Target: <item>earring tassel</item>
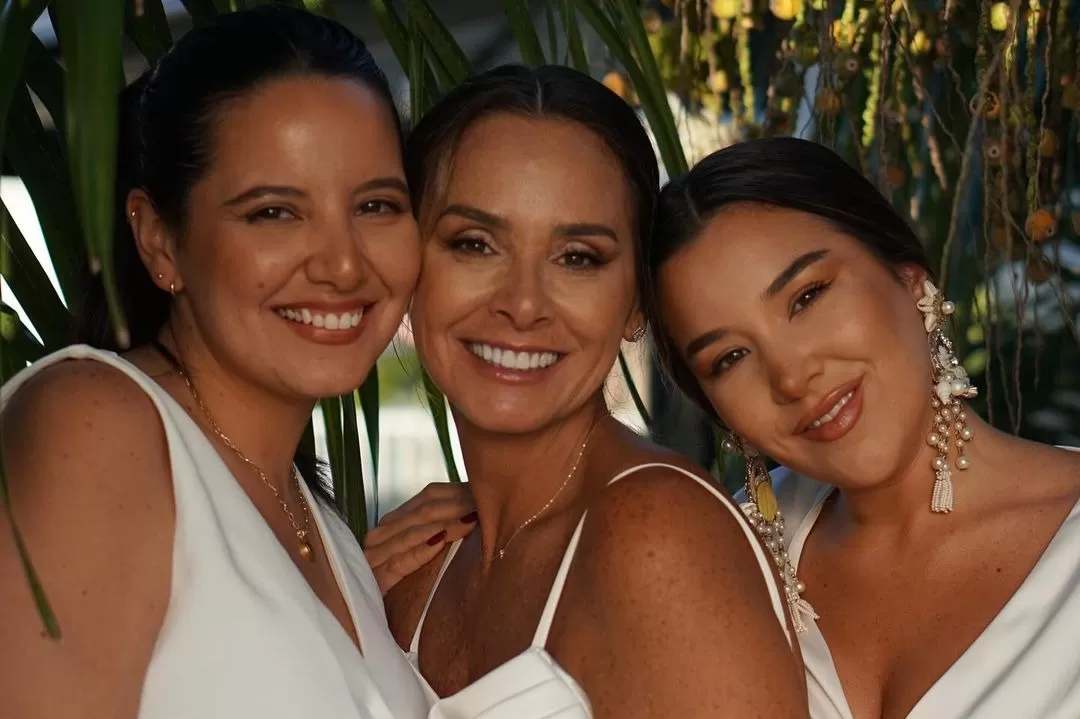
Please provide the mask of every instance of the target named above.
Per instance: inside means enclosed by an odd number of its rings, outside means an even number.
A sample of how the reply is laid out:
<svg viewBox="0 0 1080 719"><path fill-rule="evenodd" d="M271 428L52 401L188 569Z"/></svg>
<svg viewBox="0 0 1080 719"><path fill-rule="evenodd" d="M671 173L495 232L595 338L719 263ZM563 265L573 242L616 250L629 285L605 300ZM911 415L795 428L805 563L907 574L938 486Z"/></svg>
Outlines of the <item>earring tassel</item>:
<svg viewBox="0 0 1080 719"><path fill-rule="evenodd" d="M953 490L951 476L947 473L943 472L939 472L935 480L932 494L931 511L937 513L950 513L953 508Z"/></svg>

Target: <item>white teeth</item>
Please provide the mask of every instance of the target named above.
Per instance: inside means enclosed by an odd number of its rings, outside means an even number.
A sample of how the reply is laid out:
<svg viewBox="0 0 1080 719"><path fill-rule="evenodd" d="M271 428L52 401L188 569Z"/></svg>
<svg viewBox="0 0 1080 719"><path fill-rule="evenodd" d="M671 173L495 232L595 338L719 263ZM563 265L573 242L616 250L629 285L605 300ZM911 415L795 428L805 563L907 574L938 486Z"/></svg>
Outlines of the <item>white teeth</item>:
<svg viewBox="0 0 1080 719"><path fill-rule="evenodd" d="M854 389L845 395L825 414L810 424L810 429L816 429L833 420L850 400L854 393Z"/></svg>
<svg viewBox="0 0 1080 719"><path fill-rule="evenodd" d="M555 363L560 357L556 352L518 352L485 344L474 343L469 345L469 349L477 356L490 364L501 367L520 371L540 369L548 367Z"/></svg>
<svg viewBox="0 0 1080 719"><path fill-rule="evenodd" d="M292 321L330 330L347 330L359 325L363 314L363 309L355 312L331 313L324 313L305 308L298 309L282 308L277 310L278 315Z"/></svg>

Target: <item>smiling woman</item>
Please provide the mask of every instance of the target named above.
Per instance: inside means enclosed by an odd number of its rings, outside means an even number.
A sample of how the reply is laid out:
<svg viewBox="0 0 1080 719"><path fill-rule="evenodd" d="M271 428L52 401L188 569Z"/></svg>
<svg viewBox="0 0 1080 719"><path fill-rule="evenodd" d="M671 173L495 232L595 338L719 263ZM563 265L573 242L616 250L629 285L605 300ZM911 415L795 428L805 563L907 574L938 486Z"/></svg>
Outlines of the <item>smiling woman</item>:
<svg viewBox="0 0 1080 719"><path fill-rule="evenodd" d="M133 350L115 355L100 293L88 297L82 309L85 342L40 360L4 385L2 439L14 512L67 632L62 647L38 637L8 531L0 536L0 696L13 716L300 717L316 707L322 715L358 719L425 716L428 702L386 628L378 585L350 531L318 496L313 461L296 453L317 398L350 392L362 382L400 325L419 267L419 245L402 166L400 126L386 80L359 39L334 22L277 3L221 17L186 34L146 77L125 91L124 137L133 142L121 153L116 270L131 326Z"/></svg>
<svg viewBox="0 0 1080 719"><path fill-rule="evenodd" d="M851 719L854 715L931 719L1080 716L1080 455L1021 440L993 429L965 405L975 393L945 331L951 307L936 288L919 239L868 181L824 146L787 138L744 143L711 155L663 190L657 231L648 242L650 317L675 380L735 436L730 441L748 453L747 508L788 579L789 601L805 590L805 631L799 635L807 673L811 713L816 719ZM775 498L757 450L784 464Z"/></svg>
<svg viewBox="0 0 1080 719"><path fill-rule="evenodd" d="M731 501L714 487L703 470L645 440L611 417L601 389L623 341L640 339L642 320L636 288L641 257L635 244L652 229L659 170L648 138L631 108L598 81L563 67L503 67L475 77L447 95L419 124L407 143L407 172L421 224L423 264L410 315L418 354L453 409L479 520L479 530L452 544L439 561L400 582L386 597L392 629L429 686L433 719L637 718L642 717L801 716L806 705L788 640L782 600L767 558ZM776 670L760 677L759 665Z"/></svg>

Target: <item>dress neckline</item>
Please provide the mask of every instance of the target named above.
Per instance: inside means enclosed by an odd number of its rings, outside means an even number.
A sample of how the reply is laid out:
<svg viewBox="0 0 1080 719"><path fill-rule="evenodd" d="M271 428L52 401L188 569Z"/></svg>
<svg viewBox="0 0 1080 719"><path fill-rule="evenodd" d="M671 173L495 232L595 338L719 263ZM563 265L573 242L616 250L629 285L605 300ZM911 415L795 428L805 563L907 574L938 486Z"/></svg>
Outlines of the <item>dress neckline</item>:
<svg viewBox="0 0 1080 719"><path fill-rule="evenodd" d="M933 710L932 702L941 691L949 674L973 660L981 646L990 642L1023 603L1022 597L1029 591L1034 577L1041 574L1041 569L1064 539L1068 527L1074 522L1080 521L1080 498L1078 498L1016 590L969 645L955 658L942 675L931 684L908 713L906 719L938 719L929 713ZM844 719L854 718L829 647L815 620L807 619L807 630L800 641L824 659L824 673L815 676ZM797 572L805 544L826 503L840 489L825 484L819 491L811 508L793 536L789 549L792 563ZM1060 448L1078 451L1070 446Z"/></svg>

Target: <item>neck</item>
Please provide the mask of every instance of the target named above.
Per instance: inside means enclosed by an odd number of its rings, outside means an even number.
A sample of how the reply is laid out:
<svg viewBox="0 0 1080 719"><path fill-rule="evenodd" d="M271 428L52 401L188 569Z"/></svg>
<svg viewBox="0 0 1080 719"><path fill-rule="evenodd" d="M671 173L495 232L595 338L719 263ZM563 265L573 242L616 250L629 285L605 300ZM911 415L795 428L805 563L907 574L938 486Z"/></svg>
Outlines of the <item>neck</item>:
<svg viewBox="0 0 1080 719"><path fill-rule="evenodd" d="M551 501L551 505L534 521L538 521L573 503L580 496L589 450L606 421L611 421L602 396L598 396L572 416L535 432L524 434L508 434L484 430L462 419L457 422L462 452L479 518L484 563L492 561L520 527Z"/></svg>
<svg viewBox="0 0 1080 719"><path fill-rule="evenodd" d="M929 511L934 479L932 464L936 451L922 440L919 447L899 469L885 480L869 487L842 490L839 508L842 517L850 522L850 530L861 534L886 532L900 539L917 535L922 527L930 527L932 532L940 532L940 525L949 516ZM1003 459L1010 437L988 425L968 408L968 424L976 438L965 446L965 455L970 461L970 468L962 471L956 467L957 450L951 441L948 460L951 471L955 501L954 513L961 514L977 503L980 493L988 490L986 479L990 469ZM929 433L931 424L927 421L926 430L920 436L920 440Z"/></svg>
<svg viewBox="0 0 1080 719"><path fill-rule="evenodd" d="M293 493L292 461L314 406L313 400L278 396L248 379L214 355L197 334L184 332L178 327L173 331L168 325L159 336L159 341L180 363L197 393L197 399L183 382L178 391L188 394L194 418L218 443L224 443L205 414L210 417L235 448L266 474L268 480L289 496Z"/></svg>

